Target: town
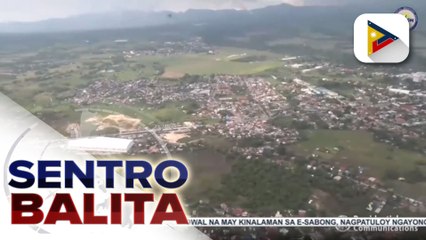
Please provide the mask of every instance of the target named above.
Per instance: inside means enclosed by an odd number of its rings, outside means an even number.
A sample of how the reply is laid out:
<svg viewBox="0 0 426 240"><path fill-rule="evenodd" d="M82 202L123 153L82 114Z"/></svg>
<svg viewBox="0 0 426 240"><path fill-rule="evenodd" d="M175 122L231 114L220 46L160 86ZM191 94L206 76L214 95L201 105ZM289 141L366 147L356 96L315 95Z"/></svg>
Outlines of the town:
<svg viewBox="0 0 426 240"><path fill-rule="evenodd" d="M397 181L423 181L424 177L413 180L401 173L388 172L386 176L378 176L367 166L360 164L355 165L339 162L332 163L321 157L334 152L338 153L346 147L344 143L329 148L317 147L305 156L287 152L287 147L304 141L304 131L308 129L322 129L348 131L363 131L372 132L376 141L395 149L407 149L421 155L426 153L424 147L415 144L426 136L423 119L426 119L425 91L415 90L417 85L424 84L422 75L395 75L387 76L394 79L395 86L384 87L375 80L368 82L348 81L343 83L322 78L319 82L319 86L298 78L277 81L277 76L256 76L215 74L208 76L186 76L181 80L172 83L159 79L143 79L127 82L112 80L97 81L78 91L69 101L82 107L95 104L114 105L134 105L143 106L140 111L156 109L171 103L182 103L176 107L187 115L185 121L180 123L166 117L162 123L154 122L130 131L125 129L111 135L134 139L139 144L130 151L134 155L145 153L164 153L163 147L155 137L150 136L152 131L157 133L166 142L167 150L173 153L206 148L206 142L190 139L194 136L203 136L214 135L235 143L230 151L235 156L249 160L260 160L289 168L299 164L312 179L331 179L335 184L347 186L368 196L368 200L363 207L366 214L381 214L384 209L386 213L400 213L404 211L419 214L426 212L423 201L400 193L386 185L387 177L393 178ZM225 202L215 207L207 215L216 214L220 216L258 216L259 213L244 210L238 206L228 207ZM315 209L319 197L314 194L309 197L304 209L276 209L275 216L306 216L308 209ZM339 84L352 90L350 97L328 88ZM331 64L325 64L327 71L351 71ZM203 206L207 203L196 203L192 214L198 215L197 209ZM311 70L313 65L292 63L299 68L304 65ZM386 73L374 73L373 76L383 77Z"/></svg>
<svg viewBox="0 0 426 240"><path fill-rule="evenodd" d="M369 68L363 65L348 65L322 57L213 45L198 37L175 40L142 41L138 42L123 37L98 43L85 40L73 46L57 46L26 55L17 55L18 62L5 64L0 70L7 79L0 87L6 94L70 139L59 144L68 150L82 150L104 159L136 159L156 162L166 159L182 159L191 170L188 183L181 196L189 217L240 217L373 216L421 216L425 214L426 152L426 73L414 71L407 68ZM334 239L336 229L243 228L239 229L213 228L199 228L202 232L214 239L279 239L284 236L288 239L301 239L305 235L311 239ZM360 233L357 239L368 239Z"/></svg>

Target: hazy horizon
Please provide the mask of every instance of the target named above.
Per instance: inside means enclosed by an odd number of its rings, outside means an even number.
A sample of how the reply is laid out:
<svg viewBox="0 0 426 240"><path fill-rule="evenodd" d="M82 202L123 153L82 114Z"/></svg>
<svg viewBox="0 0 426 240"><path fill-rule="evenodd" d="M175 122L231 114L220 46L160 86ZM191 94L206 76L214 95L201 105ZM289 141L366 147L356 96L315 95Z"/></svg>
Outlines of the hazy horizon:
<svg viewBox="0 0 426 240"><path fill-rule="evenodd" d="M181 12L190 9L210 9L214 10L225 9L231 9L246 10L284 3L301 6L307 1L303 0L216 0L214 1L206 0L148 0L63 0L59 1L55 0L45 0L41 1L35 0L18 0L14 1L4 0L0 0L2 7L0 10L0 22L4 23L9 22L36 22L51 19L66 18L80 15L127 11L132 10L152 12L150 11L170 11ZM316 2L320 3L327 0L310 0L310 2Z"/></svg>
<svg viewBox="0 0 426 240"><path fill-rule="evenodd" d="M136 11L153 12L166 11L183 12L189 9L201 9L218 10L225 9L248 10L281 4L290 4L296 6L329 5L341 5L352 4L363 5L374 4L384 7L388 4L400 4L409 6L423 0L390 0L386 1L382 0L283 0L60 0L17 0L13 1L7 0L0 0L1 5L0 12L0 23L14 23L18 22L27 23L35 22L52 19L62 19L81 15L107 13L118 13L128 11Z"/></svg>

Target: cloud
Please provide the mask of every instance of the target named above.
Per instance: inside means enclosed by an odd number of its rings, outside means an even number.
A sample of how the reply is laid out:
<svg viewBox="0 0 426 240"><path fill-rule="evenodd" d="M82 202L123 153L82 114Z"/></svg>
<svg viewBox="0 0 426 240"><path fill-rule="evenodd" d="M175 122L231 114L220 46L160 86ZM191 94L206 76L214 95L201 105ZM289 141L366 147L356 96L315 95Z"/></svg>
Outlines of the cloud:
<svg viewBox="0 0 426 240"><path fill-rule="evenodd" d="M132 10L155 11L165 10L182 11L189 9L224 9L228 8L241 9L249 9L282 3L289 3L297 5L303 4L303 0L0 0L0 22L11 21L35 21L53 18L62 18L82 14L106 12Z"/></svg>

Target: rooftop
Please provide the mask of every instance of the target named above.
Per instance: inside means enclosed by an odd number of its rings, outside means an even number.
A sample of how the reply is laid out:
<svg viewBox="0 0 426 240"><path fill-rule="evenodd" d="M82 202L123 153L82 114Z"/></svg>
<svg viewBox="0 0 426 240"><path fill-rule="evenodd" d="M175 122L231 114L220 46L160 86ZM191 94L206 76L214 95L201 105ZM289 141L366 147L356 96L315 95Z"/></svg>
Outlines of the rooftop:
<svg viewBox="0 0 426 240"><path fill-rule="evenodd" d="M127 139L118 138L104 137L87 137L89 138L84 138L72 139L68 141L67 148L73 150L80 150L92 152L107 152L124 153L129 151L133 144L133 140Z"/></svg>

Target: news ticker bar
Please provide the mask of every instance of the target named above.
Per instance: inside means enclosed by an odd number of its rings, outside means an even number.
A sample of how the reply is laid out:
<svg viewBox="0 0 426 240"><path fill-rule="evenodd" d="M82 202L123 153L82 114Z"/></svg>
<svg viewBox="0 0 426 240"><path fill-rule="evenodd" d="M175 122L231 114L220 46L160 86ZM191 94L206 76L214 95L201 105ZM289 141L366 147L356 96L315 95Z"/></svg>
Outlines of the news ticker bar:
<svg viewBox="0 0 426 240"><path fill-rule="evenodd" d="M385 218L369 217L328 217L320 218L316 217L298 218L277 218L273 217L269 218L245 218L189 218L188 220L190 225L197 227L420 227L426 227L426 218L421 218L389 217Z"/></svg>

